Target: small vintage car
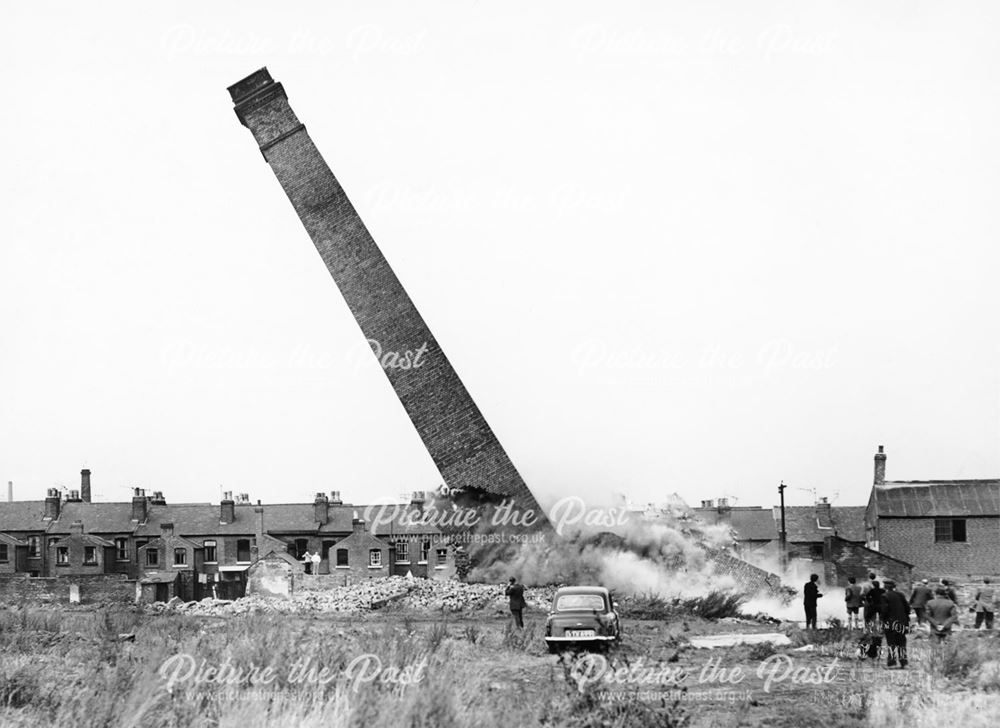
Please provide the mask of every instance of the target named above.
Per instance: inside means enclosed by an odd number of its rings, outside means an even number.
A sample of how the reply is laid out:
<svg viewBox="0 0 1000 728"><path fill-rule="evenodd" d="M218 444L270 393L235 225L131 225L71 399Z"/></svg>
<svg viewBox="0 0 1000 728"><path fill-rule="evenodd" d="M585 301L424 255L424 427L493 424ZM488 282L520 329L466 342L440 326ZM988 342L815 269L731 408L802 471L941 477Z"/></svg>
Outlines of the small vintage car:
<svg viewBox="0 0 1000 728"><path fill-rule="evenodd" d="M621 640L621 631L619 618L610 594L606 588L598 586L575 586L560 588L555 595L546 621L545 640L551 653L572 647L595 646L604 648Z"/></svg>

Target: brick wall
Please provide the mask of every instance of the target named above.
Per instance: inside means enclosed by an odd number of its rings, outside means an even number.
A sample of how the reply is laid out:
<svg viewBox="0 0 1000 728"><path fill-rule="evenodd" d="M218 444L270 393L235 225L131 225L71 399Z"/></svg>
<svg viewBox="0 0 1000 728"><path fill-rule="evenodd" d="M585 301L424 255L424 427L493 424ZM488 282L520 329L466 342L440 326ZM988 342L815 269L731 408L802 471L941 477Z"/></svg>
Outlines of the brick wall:
<svg viewBox="0 0 1000 728"><path fill-rule="evenodd" d="M779 576L733 556L723 551L710 551L709 554L715 573L733 578L741 590L750 594L763 593L775 596L786 596Z"/></svg>
<svg viewBox="0 0 1000 728"><path fill-rule="evenodd" d="M0 576L0 603L9 604L20 604L25 601L35 604L44 603L69 603L70 584L77 584L80 589L81 603L101 604L108 603L132 603L135 598L135 581L126 579L123 575L111 574L110 575L54 577Z"/></svg>
<svg viewBox="0 0 1000 728"><path fill-rule="evenodd" d="M834 536L825 538L824 549L824 581L826 585L847 586L849 576L854 576L860 584L865 580L869 572L875 572L880 579L891 578L907 592L913 579L911 565L882 553Z"/></svg>
<svg viewBox="0 0 1000 728"><path fill-rule="evenodd" d="M358 323L380 361L381 366L443 478L450 487L512 497L520 508L541 512L535 500L462 383L337 180L290 107L281 84L274 83L265 69L230 87L239 120L251 131Z"/></svg>
<svg viewBox="0 0 1000 728"><path fill-rule="evenodd" d="M945 577L960 581L981 575L1000 576L1000 518L970 518L966 519L967 541L963 543L935 543L935 518L880 518L878 526L879 551L914 564L914 577L935 579Z"/></svg>

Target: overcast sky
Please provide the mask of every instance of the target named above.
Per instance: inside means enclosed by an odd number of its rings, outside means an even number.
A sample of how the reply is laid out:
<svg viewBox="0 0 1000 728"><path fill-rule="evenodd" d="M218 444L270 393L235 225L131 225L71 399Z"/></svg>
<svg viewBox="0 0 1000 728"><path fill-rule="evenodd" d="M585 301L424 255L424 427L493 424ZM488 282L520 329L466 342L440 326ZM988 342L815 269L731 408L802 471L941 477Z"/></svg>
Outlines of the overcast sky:
<svg viewBox="0 0 1000 728"><path fill-rule="evenodd" d="M80 468L92 468L95 500L125 500L132 485L164 491L168 501L217 501L223 488L269 502L301 501L335 488L353 502L438 486L440 477L280 187L233 110L226 86L268 66L528 484L541 497L625 493L642 503L676 492L690 502L727 495L742 505L772 505L782 478L794 505L825 495L843 506L867 502L876 445L885 444L890 479L1000 477L1000 340L997 329L997 198L1000 191L1000 5L989 2L650 2L312 3L289 9L273 3L25 3L8 5L0 39L4 67L3 160L0 231L0 481L14 480L17 499L38 499L52 485L78 486Z"/></svg>

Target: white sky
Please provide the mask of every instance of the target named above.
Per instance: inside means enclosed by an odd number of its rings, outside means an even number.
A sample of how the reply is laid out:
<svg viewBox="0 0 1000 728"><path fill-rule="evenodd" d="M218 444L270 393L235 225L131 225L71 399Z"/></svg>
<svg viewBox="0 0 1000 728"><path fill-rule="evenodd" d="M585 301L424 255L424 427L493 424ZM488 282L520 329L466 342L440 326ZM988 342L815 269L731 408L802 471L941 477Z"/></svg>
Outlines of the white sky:
<svg viewBox="0 0 1000 728"><path fill-rule="evenodd" d="M525 479L541 496L626 492L639 502L677 492L690 502L729 494L742 505L774 503L779 479L847 505L866 503L876 445L886 445L890 479L1000 476L1000 338L997 334L997 196L1000 191L1000 5L988 2L727 2L314 3L294 11L273 3L25 3L8 5L0 35L4 75L2 210L0 223L0 481L14 480L17 498L41 498L54 483L77 487L80 467L92 468L95 498L122 500L132 485L165 491L168 500L218 500L220 487L269 501L297 501L336 488L354 502L437 485L441 480L289 203L233 110L225 88L265 64L278 81ZM791 489L789 503L810 503L812 492Z"/></svg>

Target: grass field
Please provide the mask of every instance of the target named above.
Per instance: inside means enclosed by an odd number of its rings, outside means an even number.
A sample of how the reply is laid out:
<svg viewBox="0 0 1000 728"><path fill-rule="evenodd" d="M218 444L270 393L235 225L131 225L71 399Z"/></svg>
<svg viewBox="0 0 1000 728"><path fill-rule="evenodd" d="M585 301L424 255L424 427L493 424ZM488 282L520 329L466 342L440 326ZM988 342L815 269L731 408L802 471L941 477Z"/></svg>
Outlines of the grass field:
<svg viewBox="0 0 1000 728"><path fill-rule="evenodd" d="M272 615L232 618L191 617L180 614L147 615L135 609L0 609L0 644L4 654L0 679L0 725L7 726L276 726L811 726L996 725L1000 718L1000 642L993 633L958 632L945 647L932 646L922 633L911 637L911 667L903 672L857 659L849 633L827 629L814 636L786 626L792 644L777 648L764 643L708 650L693 649L686 640L695 635L776 631L776 626L673 614L668 620L624 619L624 644L606 655L548 655L542 637L542 614L531 614L523 632L512 630L504 616L490 613L459 617L382 611L356 616L291 617Z"/></svg>

